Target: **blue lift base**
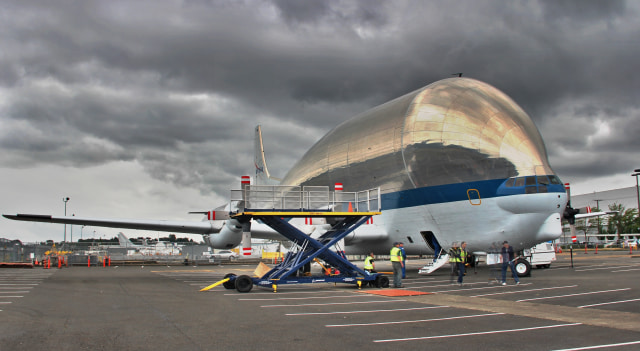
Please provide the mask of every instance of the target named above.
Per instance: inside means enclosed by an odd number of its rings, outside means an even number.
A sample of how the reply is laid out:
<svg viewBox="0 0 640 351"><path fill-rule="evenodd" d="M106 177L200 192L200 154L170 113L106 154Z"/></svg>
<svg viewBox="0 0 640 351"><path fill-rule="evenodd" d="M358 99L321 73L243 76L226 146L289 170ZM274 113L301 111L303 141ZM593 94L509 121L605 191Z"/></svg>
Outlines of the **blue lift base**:
<svg viewBox="0 0 640 351"><path fill-rule="evenodd" d="M225 288L230 289L234 288L240 292L249 292L254 285L266 287L272 287L275 292L278 285L289 284L336 283L345 283L352 284L362 287L369 285L380 287L389 287L389 278L380 273L369 273L354 265L345 256L329 250L337 243L358 227L363 224L373 215L379 214L379 212L290 212L271 212L255 210L244 210L246 211L232 216L242 222L249 222L252 218L261 221L296 244L300 250L296 252L289 252L281 262L261 277L252 277L245 275L237 276L230 274L224 277L231 279L224 284ZM291 225L285 218L293 217L320 217L333 218L335 222L331 229L317 239L312 238ZM320 259L337 271L336 274L317 276L299 276L299 272L306 266L316 259Z"/></svg>

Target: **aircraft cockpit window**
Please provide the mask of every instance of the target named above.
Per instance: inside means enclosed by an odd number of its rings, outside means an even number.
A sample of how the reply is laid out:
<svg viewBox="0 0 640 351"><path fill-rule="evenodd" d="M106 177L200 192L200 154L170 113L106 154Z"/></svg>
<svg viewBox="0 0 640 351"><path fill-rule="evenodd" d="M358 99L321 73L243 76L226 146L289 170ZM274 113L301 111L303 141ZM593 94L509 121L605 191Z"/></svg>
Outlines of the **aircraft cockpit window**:
<svg viewBox="0 0 640 351"><path fill-rule="evenodd" d="M554 175L537 175L539 176L514 177L508 178L501 187L503 189L498 191L498 193L515 194L534 194L539 193L560 192L564 192L564 187L559 178Z"/></svg>
<svg viewBox="0 0 640 351"><path fill-rule="evenodd" d="M548 177L550 180L551 184L562 185L562 183L558 177L554 175L549 175Z"/></svg>
<svg viewBox="0 0 640 351"><path fill-rule="evenodd" d="M526 186L535 186L536 184L536 177L526 177Z"/></svg>
<svg viewBox="0 0 640 351"><path fill-rule="evenodd" d="M537 188L536 177L532 176L533 177L526 177L525 184L526 185L525 189L525 193L528 194L532 194L537 193Z"/></svg>
<svg viewBox="0 0 640 351"><path fill-rule="evenodd" d="M538 184L543 185L545 186L550 184L549 179L547 176L537 176Z"/></svg>

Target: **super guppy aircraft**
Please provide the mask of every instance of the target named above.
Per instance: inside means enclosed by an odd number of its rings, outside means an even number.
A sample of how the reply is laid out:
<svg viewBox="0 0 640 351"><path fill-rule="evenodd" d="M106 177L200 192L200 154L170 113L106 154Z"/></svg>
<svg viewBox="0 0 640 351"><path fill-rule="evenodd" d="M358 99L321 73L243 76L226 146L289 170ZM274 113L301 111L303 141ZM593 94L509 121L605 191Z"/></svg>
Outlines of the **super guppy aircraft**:
<svg viewBox="0 0 640 351"><path fill-rule="evenodd" d="M509 97L494 87L477 80L459 77L441 80L388 102L347 120L321 138L291 169L278 183L283 185L324 186L342 183L345 191L354 192L380 187L382 214L374 217L373 223L362 225L345 238L346 252L350 254L362 254L372 251L378 254L387 254L393 242L403 240L407 254L429 254L441 248L447 249L454 242L466 241L470 252L487 252L507 241L517 249L529 248L538 243L558 238L562 234L561 219L568 199L563 184L550 167L542 137L529 116ZM242 239L242 227L235 219L212 219L211 215L200 222L89 218L18 214L4 216L8 219L199 234L214 248L228 248L238 246ZM264 181L271 177L265 163L260 130L258 126L256 148L256 181ZM251 228L252 237L273 237L278 234L255 222ZM306 233L321 230L323 226L305 226ZM229 211L228 205L216 209Z"/></svg>

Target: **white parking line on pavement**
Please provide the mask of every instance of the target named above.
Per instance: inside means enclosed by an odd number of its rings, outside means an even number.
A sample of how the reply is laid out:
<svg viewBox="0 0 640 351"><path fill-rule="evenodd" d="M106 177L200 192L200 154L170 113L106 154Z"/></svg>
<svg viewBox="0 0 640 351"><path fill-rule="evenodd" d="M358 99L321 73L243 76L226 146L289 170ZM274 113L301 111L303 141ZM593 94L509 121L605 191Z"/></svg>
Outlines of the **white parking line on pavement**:
<svg viewBox="0 0 640 351"><path fill-rule="evenodd" d="M541 288L536 289L520 290L512 291L500 292L485 294L475 295L469 297L475 297L490 296L495 295L510 294L526 292L538 291L555 289L559 289L577 287L577 285L572 285L568 286L561 286L557 287Z"/></svg>
<svg viewBox="0 0 640 351"><path fill-rule="evenodd" d="M496 285L494 286L489 286L470 288L460 287L456 289L433 291L433 293L443 293L449 292L468 291L477 290L498 289L504 289L507 287L500 285ZM532 284L530 283L522 283L517 286L519 287L530 285ZM485 283L477 283L480 284L487 284ZM512 284L511 286L515 286L517 285Z"/></svg>
<svg viewBox="0 0 640 351"><path fill-rule="evenodd" d="M275 294L279 295L296 294L311 294L336 293L336 290L329 290L323 291L319 290L317 291L313 290L315 291L293 291L285 292L279 291L276 293L272 292L274 291L262 292L251 292L251 295L269 295L273 296ZM248 294L246 293L226 293L223 295L228 296L245 296Z"/></svg>
<svg viewBox="0 0 640 351"><path fill-rule="evenodd" d="M615 301L603 303L594 304L578 306L578 308L585 308L597 306L613 304L631 302L640 301L640 297L639 299L635 299L625 300Z"/></svg>
<svg viewBox="0 0 640 351"><path fill-rule="evenodd" d="M322 299L345 298L369 298L371 295L358 295L355 294L351 295L344 295L322 296L300 297L293 297L271 298L239 298L238 301L268 301L291 300L301 300Z"/></svg>
<svg viewBox="0 0 640 351"><path fill-rule="evenodd" d="M415 323L428 322L461 319L472 318L502 315L506 313L489 313L487 314L470 315L462 316L448 317L429 319L416 320L394 321L386 322L364 323L350 324L346 324L324 325L327 327L341 327L364 326L382 325L397 324Z"/></svg>
<svg viewBox="0 0 640 351"><path fill-rule="evenodd" d="M259 306L264 308L275 307L293 307L316 306L340 305L342 305L363 304L374 303L385 303L402 302L406 302L406 300L374 300L370 301L366 301L346 302L335 303L315 304L309 304L287 305L267 305Z"/></svg>
<svg viewBox="0 0 640 351"><path fill-rule="evenodd" d="M394 339L390 339L374 340L373 342L379 343L386 342L408 341L433 339L457 337L478 335L482 335L503 333L524 331L544 329L572 326L581 325L581 323L573 323L569 324L561 324L544 326L525 328L502 330L497 330L482 332L478 332L458 334L440 335L435 336L419 337L408 338Z"/></svg>
<svg viewBox="0 0 640 351"><path fill-rule="evenodd" d="M636 341L632 342L629 342L613 344L597 345L591 346L581 347L566 349L562 349L552 350L555 351L571 351L588 350L602 348L609 348L614 347L631 345L640 344L640 341Z"/></svg>
<svg viewBox="0 0 640 351"><path fill-rule="evenodd" d="M612 273L623 272L636 271L640 270L640 268L634 268L636 269L632 269L620 270L612 271Z"/></svg>
<svg viewBox="0 0 640 351"><path fill-rule="evenodd" d="M602 293L610 292L623 291L630 290L630 288L625 288L621 289L616 289L599 291L580 293L564 295L551 296L547 297L543 297L527 299L518 300L515 302L520 302L538 300L547 299L558 298L576 296L595 294Z"/></svg>
<svg viewBox="0 0 640 351"><path fill-rule="evenodd" d="M575 272L581 272L597 270L603 270L620 268L637 267L639 266L637 265L624 265L622 266L608 266L596 268L577 269L576 268Z"/></svg>
<svg viewBox="0 0 640 351"><path fill-rule="evenodd" d="M428 307L404 308L395 309L377 310L371 310L349 311L344 311L322 312L296 313L289 313L284 315L290 316L313 315L318 315L341 314L346 314L369 313L392 312L402 311L423 310L429 309L444 308L448 308L451 306L432 306Z"/></svg>

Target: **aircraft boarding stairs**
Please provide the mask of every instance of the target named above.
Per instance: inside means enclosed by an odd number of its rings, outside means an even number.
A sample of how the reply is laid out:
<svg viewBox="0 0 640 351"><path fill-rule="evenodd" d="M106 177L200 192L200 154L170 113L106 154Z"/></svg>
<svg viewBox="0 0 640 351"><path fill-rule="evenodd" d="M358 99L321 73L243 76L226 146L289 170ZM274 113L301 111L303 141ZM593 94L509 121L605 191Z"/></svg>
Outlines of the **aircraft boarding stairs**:
<svg viewBox="0 0 640 351"><path fill-rule="evenodd" d="M449 255L442 250L441 250L436 260L431 262L431 263L426 265L419 269L419 274L429 274L435 271L440 268L444 265L449 262Z"/></svg>
<svg viewBox="0 0 640 351"><path fill-rule="evenodd" d="M346 257L331 250L335 246L372 216L380 213L380 188L359 192L330 192L328 187L255 186L247 185L242 194L230 202L242 205L236 213L229 215L244 224L257 219L294 243L296 248L288 253L281 262L259 277L251 277L247 275L236 276L230 273L224 277L229 279L222 284L228 289L234 288L240 292L249 292L254 285L272 288L276 292L277 285L286 284L324 283L330 282L355 284L359 287L371 284L380 287L388 286L389 278L379 273L369 273L351 263ZM327 219L327 223L332 223L330 229L315 239L301 231L290 223L291 219L300 217L322 217ZM299 273L314 260L322 260L327 265L333 268L332 273L316 276ZM348 207L350 211L345 212L341 210Z"/></svg>

